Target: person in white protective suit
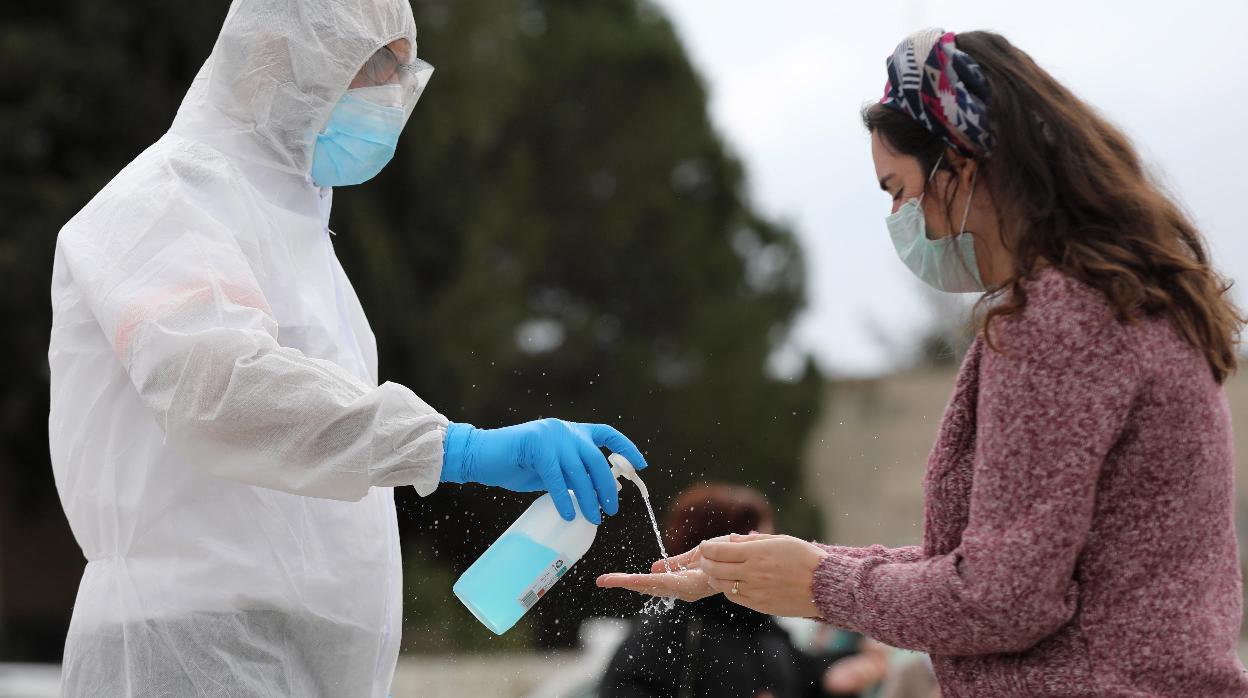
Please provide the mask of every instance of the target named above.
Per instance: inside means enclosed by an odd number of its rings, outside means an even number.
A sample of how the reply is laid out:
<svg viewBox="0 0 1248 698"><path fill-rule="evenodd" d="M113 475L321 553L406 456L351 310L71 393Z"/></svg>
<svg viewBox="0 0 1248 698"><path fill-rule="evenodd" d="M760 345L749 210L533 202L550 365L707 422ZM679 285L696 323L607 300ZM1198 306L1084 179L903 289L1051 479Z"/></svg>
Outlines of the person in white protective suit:
<svg viewBox="0 0 1248 698"><path fill-rule="evenodd" d="M50 451L61 503L87 560L65 646L62 692L70 696L387 696L398 653L402 581L393 487L408 485L427 496L442 482L475 482L522 491L549 490L565 519L580 513L594 523L617 508L615 485L600 446L615 450L643 468L646 462L630 440L608 426L547 419L497 430L452 423L406 388L390 382L379 384L374 335L336 256L327 226L332 187L367 181L385 165L432 69L416 57L416 29L407 0L235 0L211 55L193 82L170 131L128 165L59 232L52 284Z"/></svg>

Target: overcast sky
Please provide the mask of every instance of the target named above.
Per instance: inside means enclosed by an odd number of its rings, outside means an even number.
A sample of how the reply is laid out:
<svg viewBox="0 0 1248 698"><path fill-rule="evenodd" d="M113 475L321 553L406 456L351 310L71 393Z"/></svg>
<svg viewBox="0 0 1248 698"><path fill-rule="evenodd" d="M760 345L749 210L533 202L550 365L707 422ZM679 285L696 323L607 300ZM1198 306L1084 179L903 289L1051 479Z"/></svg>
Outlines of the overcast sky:
<svg viewBox="0 0 1248 698"><path fill-rule="evenodd" d="M1236 299L1248 302L1248 174L1244 171L1248 149L1248 2L1237 0L1155 1L1048 0L1042 3L944 1L845 2L825 0L655 0L670 16L710 91L713 121L748 169L752 199L767 213L794 226L806 249L810 303L795 336L831 374L873 374L893 368L900 358L896 349L921 332L932 312L908 271L896 258L883 222L890 203L875 181L867 136L860 124L860 106L880 95L886 78L883 60L906 33L929 25L956 31L988 29L1002 33L1073 90L1124 129L1206 234L1220 269L1243 285Z"/></svg>

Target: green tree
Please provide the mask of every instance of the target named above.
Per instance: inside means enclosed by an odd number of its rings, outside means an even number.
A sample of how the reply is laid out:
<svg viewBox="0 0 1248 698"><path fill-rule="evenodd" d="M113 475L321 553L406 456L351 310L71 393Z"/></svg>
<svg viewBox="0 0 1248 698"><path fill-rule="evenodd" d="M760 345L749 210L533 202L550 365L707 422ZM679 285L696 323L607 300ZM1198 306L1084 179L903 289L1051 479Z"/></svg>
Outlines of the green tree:
<svg viewBox="0 0 1248 698"><path fill-rule="evenodd" d="M382 378L406 384L452 419L492 427L545 416L612 423L639 442L652 466L646 477L659 509L686 484L703 478L754 484L772 496L788 529L813 536L818 529L798 493L798 453L816 410L819 380L809 363L796 379L777 381L765 369L803 300L802 254L790 230L755 213L746 197L744 171L708 122L706 93L667 20L645 0L415 0L420 55L438 68L408 125L394 161L374 182L335 193L335 245L377 333ZM117 170L165 130L200 60L207 55L225 9L221 2L77 2L32 9L0 22L0 92L6 95L0 121L15 138L0 145L0 190L7 224L0 248L2 271L21 291L0 300L17 331L4 338L13 360L4 369L0 475L38 506L55 507L45 445L47 324L46 291L55 231ZM449 485L425 500L400 489L400 522L408 555L408 648L508 647L531 636L546 645L573 642L578 621L586 615L634 612L639 600L594 589L593 576L609 569L640 569L658 553L636 492L624 491L622 515L606 522L591 553L503 644L493 640L450 596L449 583L521 512L533 496Z"/></svg>
<svg viewBox="0 0 1248 698"><path fill-rule="evenodd" d="M49 294L54 245L58 229L126 164L168 129L184 91L211 48L227 7L223 2L191 2L69 0L43 3L0 2L0 157L0 315L5 323L0 342L5 360L0 363L0 659L59 660L83 561L69 534L55 493L47 443Z"/></svg>

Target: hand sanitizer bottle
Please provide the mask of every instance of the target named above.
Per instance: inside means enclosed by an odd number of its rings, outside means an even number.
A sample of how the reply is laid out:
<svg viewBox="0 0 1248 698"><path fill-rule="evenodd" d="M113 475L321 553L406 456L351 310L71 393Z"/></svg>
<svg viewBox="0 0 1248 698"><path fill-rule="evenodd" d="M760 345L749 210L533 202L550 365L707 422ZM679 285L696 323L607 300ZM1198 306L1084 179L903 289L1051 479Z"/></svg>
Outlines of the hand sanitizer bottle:
<svg viewBox="0 0 1248 698"><path fill-rule="evenodd" d="M566 521L559 514L548 492L542 495L465 571L453 586L454 593L479 621L498 635L505 633L550 590L553 586L590 548L598 528L583 517L574 493L569 492L576 508L574 521ZM618 479L622 476L634 482L645 493L645 487L631 463L618 453L608 457L613 475L617 478L617 490L623 488Z"/></svg>

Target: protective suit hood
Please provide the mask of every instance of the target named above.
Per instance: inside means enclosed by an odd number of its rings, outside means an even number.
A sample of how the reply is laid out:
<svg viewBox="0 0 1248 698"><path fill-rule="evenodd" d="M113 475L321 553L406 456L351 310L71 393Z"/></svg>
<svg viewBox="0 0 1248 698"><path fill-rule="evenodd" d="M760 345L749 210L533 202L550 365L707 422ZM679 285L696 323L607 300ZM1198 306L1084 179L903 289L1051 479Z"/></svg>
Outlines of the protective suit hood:
<svg viewBox="0 0 1248 698"><path fill-rule="evenodd" d="M407 0L234 0L210 56L199 71L179 109L171 132L210 145L233 158L300 176L309 174L316 136L361 66L382 46L405 37L411 44L411 55L416 56L416 26ZM414 97L404 105L405 120L414 108Z"/></svg>

